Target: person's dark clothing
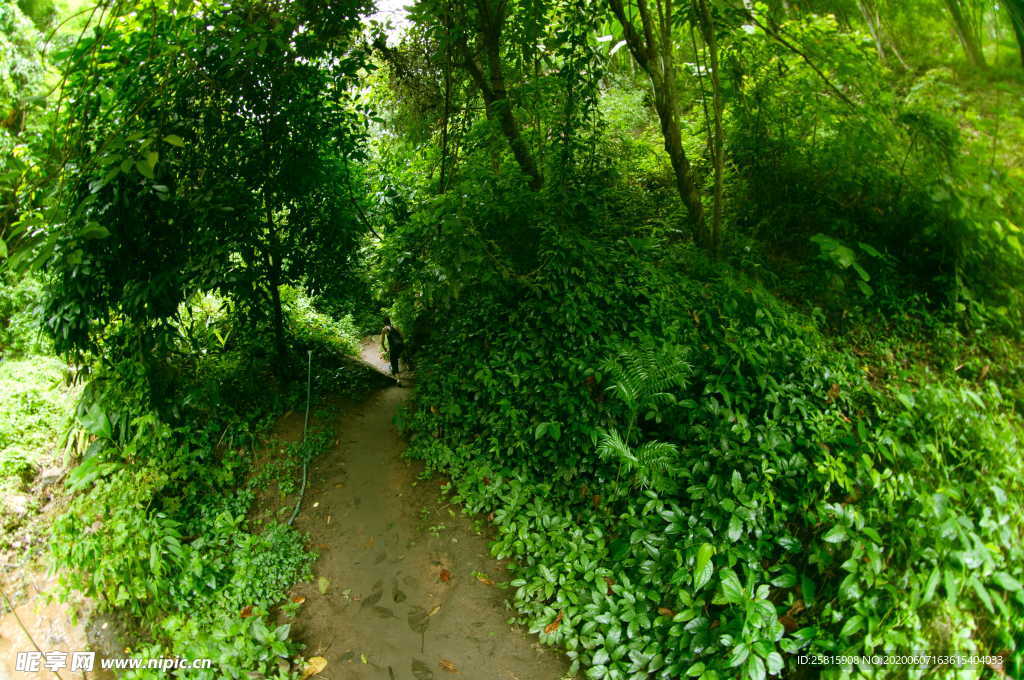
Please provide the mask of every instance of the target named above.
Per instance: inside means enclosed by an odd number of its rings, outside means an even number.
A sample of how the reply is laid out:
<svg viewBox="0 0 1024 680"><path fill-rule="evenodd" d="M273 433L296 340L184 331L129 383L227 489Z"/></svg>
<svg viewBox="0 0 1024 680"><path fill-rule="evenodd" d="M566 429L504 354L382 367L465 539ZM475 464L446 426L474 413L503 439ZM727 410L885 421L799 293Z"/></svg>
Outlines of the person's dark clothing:
<svg viewBox="0 0 1024 680"><path fill-rule="evenodd" d="M397 376L399 372L399 359L404 348L404 341L400 332L392 326L384 326L383 333L386 339L392 374Z"/></svg>

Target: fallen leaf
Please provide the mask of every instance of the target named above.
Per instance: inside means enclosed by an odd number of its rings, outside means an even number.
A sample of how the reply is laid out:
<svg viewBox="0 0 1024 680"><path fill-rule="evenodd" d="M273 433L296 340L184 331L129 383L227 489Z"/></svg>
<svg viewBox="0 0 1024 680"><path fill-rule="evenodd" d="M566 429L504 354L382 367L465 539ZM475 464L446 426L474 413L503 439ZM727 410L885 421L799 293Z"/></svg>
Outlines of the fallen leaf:
<svg viewBox="0 0 1024 680"><path fill-rule="evenodd" d="M792 605L787 612L787 616L794 616L794 617L804 611L806 607L802 599L798 599Z"/></svg>
<svg viewBox="0 0 1024 680"><path fill-rule="evenodd" d="M330 581L325 577L318 577L318 590L322 595L326 593L330 586Z"/></svg>
<svg viewBox="0 0 1024 680"><path fill-rule="evenodd" d="M840 394L840 387L837 383L833 383L828 391L827 397L827 401L831 402L836 400Z"/></svg>
<svg viewBox="0 0 1024 680"><path fill-rule="evenodd" d="M547 625L543 631L547 634L551 634L559 629L564 613L560 611L555 620Z"/></svg>
<svg viewBox="0 0 1024 680"><path fill-rule="evenodd" d="M360 659L363 665L368 664L368 660L365 654L361 652L360 657Z"/></svg>
<svg viewBox="0 0 1024 680"><path fill-rule="evenodd" d="M311 676L321 672L327 667L327 662L325 658L320 656L312 657L306 661L306 664L302 672L301 679L305 680Z"/></svg>
<svg viewBox="0 0 1024 680"><path fill-rule="evenodd" d="M253 616L253 607L251 604L245 606L240 612L241 618L248 618Z"/></svg>
<svg viewBox="0 0 1024 680"><path fill-rule="evenodd" d="M439 577L441 582L446 583L450 582L452 576L450 572L446 569L441 569Z"/></svg>
<svg viewBox="0 0 1024 680"><path fill-rule="evenodd" d="M675 612L669 608L663 607L659 607L658 612L659 614L666 617L671 618L675 616Z"/></svg>
<svg viewBox="0 0 1024 680"><path fill-rule="evenodd" d="M788 615L782 615L778 620L787 632L791 633L798 629L798 625L794 618Z"/></svg>
<svg viewBox="0 0 1024 680"><path fill-rule="evenodd" d="M428 617L432 617L440 611L441 607L440 605L437 605L431 609L427 615Z"/></svg>
<svg viewBox="0 0 1024 680"><path fill-rule="evenodd" d="M478 573L476 576L477 580L486 585L494 585L494 581L485 575Z"/></svg>
<svg viewBox="0 0 1024 680"><path fill-rule="evenodd" d="M458 672L456 665L452 662L443 658L439 663L439 666L444 670L453 673Z"/></svg>
<svg viewBox="0 0 1024 680"><path fill-rule="evenodd" d="M304 603L306 599L303 595L298 595L293 597L292 596L291 600L293 603L300 604Z"/></svg>

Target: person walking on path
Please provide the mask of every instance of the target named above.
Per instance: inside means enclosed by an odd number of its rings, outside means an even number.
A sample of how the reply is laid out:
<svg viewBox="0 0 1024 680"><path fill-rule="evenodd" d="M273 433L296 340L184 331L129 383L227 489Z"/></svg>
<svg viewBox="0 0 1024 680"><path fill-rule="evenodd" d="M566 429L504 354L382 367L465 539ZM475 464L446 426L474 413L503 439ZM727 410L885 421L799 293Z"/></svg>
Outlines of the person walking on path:
<svg viewBox="0 0 1024 680"><path fill-rule="evenodd" d="M390 318L386 317L384 326L381 330L381 347L387 350L391 368L391 373L400 385L399 374L400 369L399 360L404 348L404 341L401 332L392 325Z"/></svg>

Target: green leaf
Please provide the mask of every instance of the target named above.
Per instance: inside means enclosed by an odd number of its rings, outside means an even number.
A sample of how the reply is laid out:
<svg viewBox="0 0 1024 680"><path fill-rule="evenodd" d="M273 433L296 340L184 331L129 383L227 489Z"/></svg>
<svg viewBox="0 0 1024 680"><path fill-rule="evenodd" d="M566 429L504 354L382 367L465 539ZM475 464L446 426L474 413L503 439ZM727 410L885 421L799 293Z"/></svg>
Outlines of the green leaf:
<svg viewBox="0 0 1024 680"><path fill-rule="evenodd" d="M86 412L79 417L80 422L86 431L96 436L108 439L112 437L112 425L107 415L99 403L94 403Z"/></svg>
<svg viewBox="0 0 1024 680"><path fill-rule="evenodd" d="M862 615L857 614L848 619L840 631L840 637L844 638L848 638L855 634L864 628L865 621Z"/></svg>
<svg viewBox="0 0 1024 680"><path fill-rule="evenodd" d="M765 665L762 659L755 655L751 655L748 659L746 664L745 671L746 678L749 680L764 680L766 676L766 670Z"/></svg>
<svg viewBox="0 0 1024 680"><path fill-rule="evenodd" d="M988 611L994 614L994 607L990 596L988 593L986 588L976 576L972 575L969 580L970 584Z"/></svg>
<svg viewBox="0 0 1024 680"><path fill-rule="evenodd" d="M724 597L726 603L738 604L743 602L744 598L743 588L736 573L731 569L725 569L720 572L722 576L720 580Z"/></svg>
<svg viewBox="0 0 1024 680"><path fill-rule="evenodd" d="M841 525L836 525L825 534L822 538L825 542L835 544L843 542L847 539L847 533L845 528Z"/></svg>
<svg viewBox="0 0 1024 680"><path fill-rule="evenodd" d="M730 667L736 667L741 665L748 659L750 652L750 648L745 644L741 643L735 647L727 661L727 665Z"/></svg>
<svg viewBox="0 0 1024 680"><path fill-rule="evenodd" d="M110 231L95 221L89 221L83 229L79 233L79 237L87 239L100 239L110 237Z"/></svg>
<svg viewBox="0 0 1024 680"><path fill-rule="evenodd" d="M687 677L697 677L703 674L706 665L702 662L697 662L690 666L685 673Z"/></svg>
<svg viewBox="0 0 1024 680"><path fill-rule="evenodd" d="M780 673L784 667L784 661L781 655L777 651L772 651L766 658L766 662L768 673L772 675L776 675Z"/></svg>
<svg viewBox="0 0 1024 680"><path fill-rule="evenodd" d="M1022 584L1013 577L1005 572L997 572L992 575L992 580L1003 589L1012 592L1016 592L1022 589Z"/></svg>
<svg viewBox="0 0 1024 680"><path fill-rule="evenodd" d="M733 514L730 519L730 520L727 532L727 536L732 543L736 541L742 536L742 521L737 515Z"/></svg>
<svg viewBox="0 0 1024 680"><path fill-rule="evenodd" d="M184 147L185 143L183 139L177 135L171 134L164 137L163 140L167 143L177 147Z"/></svg>
<svg viewBox="0 0 1024 680"><path fill-rule="evenodd" d="M930 601L933 596L940 579L940 569L937 565L932 571L925 586L925 587L921 600L921 604L924 604Z"/></svg>
<svg viewBox="0 0 1024 680"><path fill-rule="evenodd" d="M700 546L697 553L693 575L694 590L699 590L709 582L713 574L714 569L711 560L715 552L712 544L705 543Z"/></svg>

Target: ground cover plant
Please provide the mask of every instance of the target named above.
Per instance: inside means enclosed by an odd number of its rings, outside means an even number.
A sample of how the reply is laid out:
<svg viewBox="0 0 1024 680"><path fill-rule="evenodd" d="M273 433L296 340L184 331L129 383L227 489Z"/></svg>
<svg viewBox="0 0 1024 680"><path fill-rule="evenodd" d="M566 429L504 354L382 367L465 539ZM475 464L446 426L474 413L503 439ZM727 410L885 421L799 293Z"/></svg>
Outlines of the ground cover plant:
<svg viewBox="0 0 1024 680"><path fill-rule="evenodd" d="M1024 10L1019 1L418 0L405 9L354 1L26 0L0 3L0 461L2 549L38 557L41 541L22 529L34 520L51 526L45 551L64 600L81 595L128 626L133 655L213 658L214 669L177 677L303 678L326 667L305 664L290 625L303 610L286 593L311 576L316 554L288 518L311 462L338 446L329 408L382 384L354 356L376 353L367 340L389 317L404 334L407 399L397 418L411 457L442 477L446 496L492 530L492 554L509 561L512 619L568 658L569 674L592 679L1024 677L1024 307ZM314 395L311 428L293 442L271 438L272 424ZM449 658L435 671L413 660L417 680L458 668ZM870 657L935 656L889 665ZM281 505L267 516L258 511L268 495Z"/></svg>

